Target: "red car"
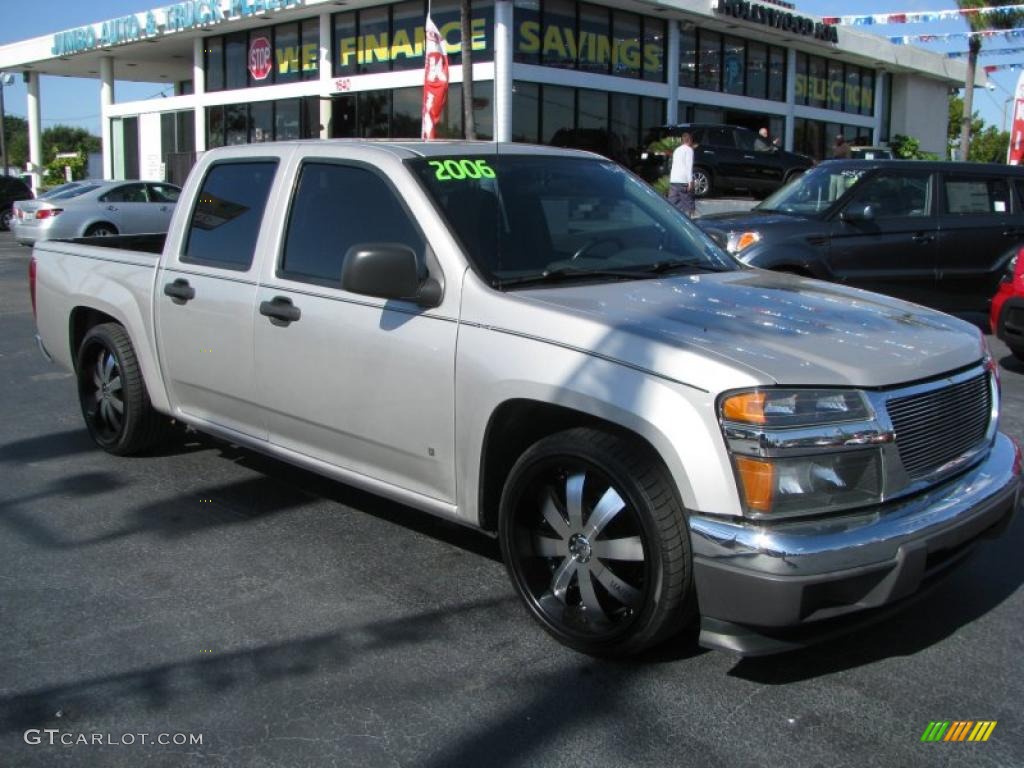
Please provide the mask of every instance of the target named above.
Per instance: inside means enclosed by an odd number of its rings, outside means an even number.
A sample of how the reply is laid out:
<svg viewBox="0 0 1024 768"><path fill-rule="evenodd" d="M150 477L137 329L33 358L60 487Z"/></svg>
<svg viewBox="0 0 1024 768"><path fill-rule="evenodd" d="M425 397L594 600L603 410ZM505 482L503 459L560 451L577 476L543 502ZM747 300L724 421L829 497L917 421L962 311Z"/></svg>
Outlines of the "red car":
<svg viewBox="0 0 1024 768"><path fill-rule="evenodd" d="M1024 246L1009 262L996 294L991 302L990 321L992 332L1008 346L1015 357L1024 361Z"/></svg>

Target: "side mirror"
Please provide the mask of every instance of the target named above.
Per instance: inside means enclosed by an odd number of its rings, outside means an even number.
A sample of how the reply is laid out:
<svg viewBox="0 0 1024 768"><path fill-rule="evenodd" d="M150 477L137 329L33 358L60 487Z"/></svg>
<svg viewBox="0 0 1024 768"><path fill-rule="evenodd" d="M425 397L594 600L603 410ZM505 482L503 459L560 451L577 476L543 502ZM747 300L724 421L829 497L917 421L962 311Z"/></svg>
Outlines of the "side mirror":
<svg viewBox="0 0 1024 768"><path fill-rule="evenodd" d="M344 256L341 273L341 288L352 293L382 298L411 301L426 307L438 306L442 297L441 285L437 280L429 277L422 279L415 252L407 246L394 243L368 243L352 246Z"/></svg>
<svg viewBox="0 0 1024 768"><path fill-rule="evenodd" d="M854 204L841 212L839 219L847 223L860 223L873 221L875 218L874 208L870 205L860 205Z"/></svg>

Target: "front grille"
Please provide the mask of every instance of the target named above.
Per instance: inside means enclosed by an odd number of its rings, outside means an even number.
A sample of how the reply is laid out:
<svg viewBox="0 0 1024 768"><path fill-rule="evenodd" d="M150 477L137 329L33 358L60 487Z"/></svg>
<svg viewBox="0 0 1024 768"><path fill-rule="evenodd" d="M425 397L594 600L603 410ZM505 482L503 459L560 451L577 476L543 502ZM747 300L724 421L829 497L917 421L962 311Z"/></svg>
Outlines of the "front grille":
<svg viewBox="0 0 1024 768"><path fill-rule="evenodd" d="M992 406L988 372L962 382L924 392L887 400L887 410L894 427L898 451L904 467L912 480L920 479L982 442L988 430Z"/></svg>

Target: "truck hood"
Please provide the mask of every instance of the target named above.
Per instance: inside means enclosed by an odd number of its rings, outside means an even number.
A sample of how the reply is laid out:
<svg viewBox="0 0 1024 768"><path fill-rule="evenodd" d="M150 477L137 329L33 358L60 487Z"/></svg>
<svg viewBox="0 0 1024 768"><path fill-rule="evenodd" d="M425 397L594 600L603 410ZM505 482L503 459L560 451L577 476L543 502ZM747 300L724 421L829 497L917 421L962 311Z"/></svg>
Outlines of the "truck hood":
<svg viewBox="0 0 1024 768"><path fill-rule="evenodd" d="M509 312L503 319L522 326L510 330L580 348L680 381L701 387L693 353L742 370L756 378L780 384L882 387L931 377L976 363L985 351L978 330L966 322L914 304L857 289L784 274L750 269L730 272L679 276L663 279L533 289L507 294L546 312Z"/></svg>

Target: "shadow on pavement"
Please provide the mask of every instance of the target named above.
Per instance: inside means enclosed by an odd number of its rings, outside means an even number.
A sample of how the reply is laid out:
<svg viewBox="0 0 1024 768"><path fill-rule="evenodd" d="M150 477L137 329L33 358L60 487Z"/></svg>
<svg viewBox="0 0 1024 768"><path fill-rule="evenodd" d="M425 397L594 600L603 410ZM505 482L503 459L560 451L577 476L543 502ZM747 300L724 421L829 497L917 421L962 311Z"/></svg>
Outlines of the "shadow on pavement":
<svg viewBox="0 0 1024 768"><path fill-rule="evenodd" d="M983 541L970 558L946 578L929 594L892 617L853 633L803 650L775 656L741 659L730 671L730 675L758 683L775 685L807 680L872 663L889 657L913 655L945 639L963 627L988 613L1016 592L1024 581L1024 519L1019 514L1001 539Z"/></svg>
<svg viewBox="0 0 1024 768"><path fill-rule="evenodd" d="M66 729L77 721L94 720L110 709L131 706L151 711L165 708L177 702L189 702L203 691L221 691L238 687L255 688L285 677L324 673L351 664L369 649L394 648L437 640L438 636L457 636L467 614L485 611L515 599L510 595L506 598L482 600L437 609L395 620L368 624L312 637L265 645L256 648L198 658L59 685L35 691L0 696L0 732L19 732L29 728L57 727L57 722Z"/></svg>

